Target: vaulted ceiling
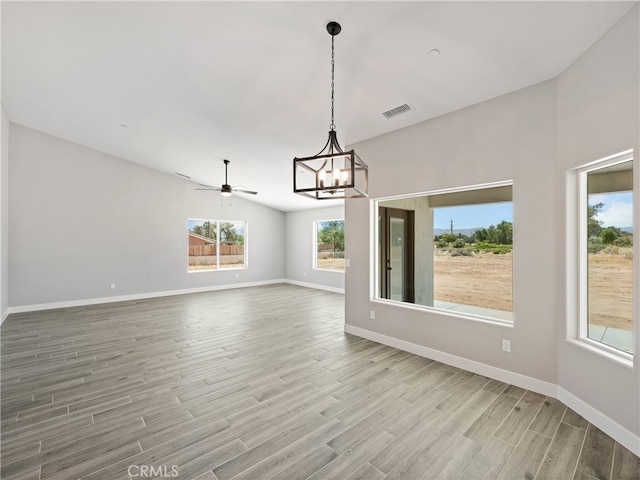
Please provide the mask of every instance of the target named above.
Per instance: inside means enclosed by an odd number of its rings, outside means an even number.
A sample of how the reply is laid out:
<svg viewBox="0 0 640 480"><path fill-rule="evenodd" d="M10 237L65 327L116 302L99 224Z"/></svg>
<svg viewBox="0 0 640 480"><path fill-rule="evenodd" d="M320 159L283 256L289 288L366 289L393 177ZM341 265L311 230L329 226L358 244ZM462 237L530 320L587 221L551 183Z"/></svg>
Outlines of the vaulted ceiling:
<svg viewBox="0 0 640 480"><path fill-rule="evenodd" d="M317 154L326 141L330 120L330 37L325 28L329 20L339 21L343 29L336 39L336 128L341 145L345 146L511 92L559 75L633 6L635 2L509 2L433 2L429 1L351 2L18 2L2 1L2 103L11 121L168 173L187 175L195 182L222 185L224 178L223 158L230 159L229 181L260 192L250 199L284 211L331 205L292 194L292 158ZM406 103L414 110L387 120L381 113ZM204 199L217 193L201 192Z"/></svg>

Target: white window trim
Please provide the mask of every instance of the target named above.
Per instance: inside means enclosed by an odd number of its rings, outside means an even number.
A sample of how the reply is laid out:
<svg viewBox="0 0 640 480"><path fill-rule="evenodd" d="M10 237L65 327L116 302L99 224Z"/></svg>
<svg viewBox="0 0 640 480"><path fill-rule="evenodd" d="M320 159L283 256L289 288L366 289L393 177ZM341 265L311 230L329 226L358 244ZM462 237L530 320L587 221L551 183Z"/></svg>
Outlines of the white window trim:
<svg viewBox="0 0 640 480"><path fill-rule="evenodd" d="M220 219L196 218L188 217L187 222L190 220L216 222L216 239L220 239L220 223L244 223L244 237L243 241L244 251L244 259L242 267L230 267L220 268L220 256L218 253L218 248L219 244L216 240L216 268L207 269L191 270L187 269L187 274L209 273L214 272L244 270L248 268L249 259L248 250L248 232L249 228L247 220L230 220ZM189 259L187 257L187 267L189 267L188 263ZM189 240L187 235L187 246Z"/></svg>
<svg viewBox="0 0 640 480"><path fill-rule="evenodd" d="M439 315L454 317L472 321L510 328L515 326L515 313L512 309L512 320L505 320L493 317L487 317L465 312L458 312L430 306L409 303L388 299L380 298L377 293L380 280L379 275L378 260L380 255L378 237L379 233L378 216L378 207L380 202L417 197L461 192L506 186L514 187L514 180L503 180L494 182L420 192L375 198L370 200L370 249L371 254L369 263L370 267L370 289L369 296L371 302L389 305L407 309L435 313ZM512 277L512 297L514 286ZM515 256L515 239L513 251Z"/></svg>
<svg viewBox="0 0 640 480"><path fill-rule="evenodd" d="M567 190L567 315L567 341L598 355L628 367L633 367L634 355L588 338L588 280L587 203L585 199L587 188L587 174L596 170L633 160L634 184L634 236L637 230L637 196L635 191L637 187L636 176L637 168L633 148L589 163L569 171L569 184ZM638 309L633 301L633 333L638 327ZM638 295L637 274L633 280L633 295L635 300ZM636 260L638 257L638 242L634 240L633 254ZM634 352L637 352L638 346L634 344ZM574 256L569 252L575 252Z"/></svg>
<svg viewBox="0 0 640 480"><path fill-rule="evenodd" d="M313 226L312 265L312 269L318 271L335 273L344 275L346 268L346 258L345 261L345 267L341 270L331 269L319 268L317 263L318 257L318 225L320 222L341 221L344 223L345 219L343 218L331 218L327 219L318 219L313 221Z"/></svg>

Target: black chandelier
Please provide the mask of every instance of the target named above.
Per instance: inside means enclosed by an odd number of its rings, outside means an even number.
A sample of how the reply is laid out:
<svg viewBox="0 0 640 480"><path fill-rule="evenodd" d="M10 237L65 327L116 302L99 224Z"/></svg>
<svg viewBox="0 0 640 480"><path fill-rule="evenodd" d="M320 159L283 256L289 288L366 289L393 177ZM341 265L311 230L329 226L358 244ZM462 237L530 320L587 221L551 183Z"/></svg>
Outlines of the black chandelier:
<svg viewBox="0 0 640 480"><path fill-rule="evenodd" d="M331 37L331 119L329 135L327 142L321 151L313 157L294 158L294 192L315 199L339 199L359 197L367 197L368 183L368 167L353 150L344 152L338 143L334 120L334 80L335 76L334 45L335 36L340 33L341 27L338 23L332 21L327 24L327 30Z"/></svg>

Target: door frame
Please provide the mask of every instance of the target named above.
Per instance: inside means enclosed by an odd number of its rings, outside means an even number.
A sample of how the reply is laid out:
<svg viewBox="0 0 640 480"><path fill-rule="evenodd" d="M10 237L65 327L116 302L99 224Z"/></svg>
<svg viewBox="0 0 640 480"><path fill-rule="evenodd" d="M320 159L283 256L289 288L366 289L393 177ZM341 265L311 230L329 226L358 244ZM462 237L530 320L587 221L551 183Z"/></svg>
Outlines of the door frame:
<svg viewBox="0 0 640 480"><path fill-rule="evenodd" d="M414 273L415 257L414 244L415 218L415 214L413 210L409 210L379 206L378 214L379 226L379 250L380 254L379 263L379 268L380 288L379 292L380 298L386 299L390 299L391 295L390 289L391 285L390 279L391 273L390 259L391 255L390 226L391 218L400 218L404 220L403 264L403 281L402 302L415 303Z"/></svg>

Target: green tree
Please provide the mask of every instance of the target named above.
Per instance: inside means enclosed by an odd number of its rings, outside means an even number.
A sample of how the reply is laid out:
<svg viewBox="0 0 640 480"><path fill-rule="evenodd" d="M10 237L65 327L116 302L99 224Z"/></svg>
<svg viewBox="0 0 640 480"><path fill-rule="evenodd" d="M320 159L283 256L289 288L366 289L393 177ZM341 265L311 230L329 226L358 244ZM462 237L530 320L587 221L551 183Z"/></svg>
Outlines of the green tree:
<svg viewBox="0 0 640 480"><path fill-rule="evenodd" d="M487 242L495 244L499 243L497 239L497 231L496 226L492 225L487 228Z"/></svg>
<svg viewBox="0 0 640 480"><path fill-rule="evenodd" d="M618 232L615 230L619 230L614 227L607 227L602 230L601 235L602 243L607 244L613 244L616 239L620 236Z"/></svg>
<svg viewBox="0 0 640 480"><path fill-rule="evenodd" d="M480 243L487 242L488 240L488 233L486 229L484 228L480 228L482 229L476 230L473 234L473 239L475 243Z"/></svg>
<svg viewBox="0 0 640 480"><path fill-rule="evenodd" d="M241 245L244 243L244 236L238 232L235 228L234 224L229 222L221 222L220 225L220 231L221 241L232 244L236 244Z"/></svg>
<svg viewBox="0 0 640 480"><path fill-rule="evenodd" d="M441 235L441 239L448 243L452 243L456 241L458 238L457 234L445 233Z"/></svg>
<svg viewBox="0 0 640 480"><path fill-rule="evenodd" d="M196 225L192 228L192 232L199 235L209 238L216 241L216 227L215 223L213 223L206 221L201 225Z"/></svg>
<svg viewBox="0 0 640 480"><path fill-rule="evenodd" d="M325 221L321 222L321 228L318 229L318 242L323 244L334 245L336 250L340 251L344 251L344 245L345 241L344 236L344 220L334 220L332 221Z"/></svg>
<svg viewBox="0 0 640 480"><path fill-rule="evenodd" d="M595 218L599 212L603 209L604 203L601 202L594 205L587 205L588 229L588 238L601 236L602 228L602 222Z"/></svg>
<svg viewBox="0 0 640 480"><path fill-rule="evenodd" d="M505 221L501 221L496 228L496 244L509 245L513 243L513 223Z"/></svg>

